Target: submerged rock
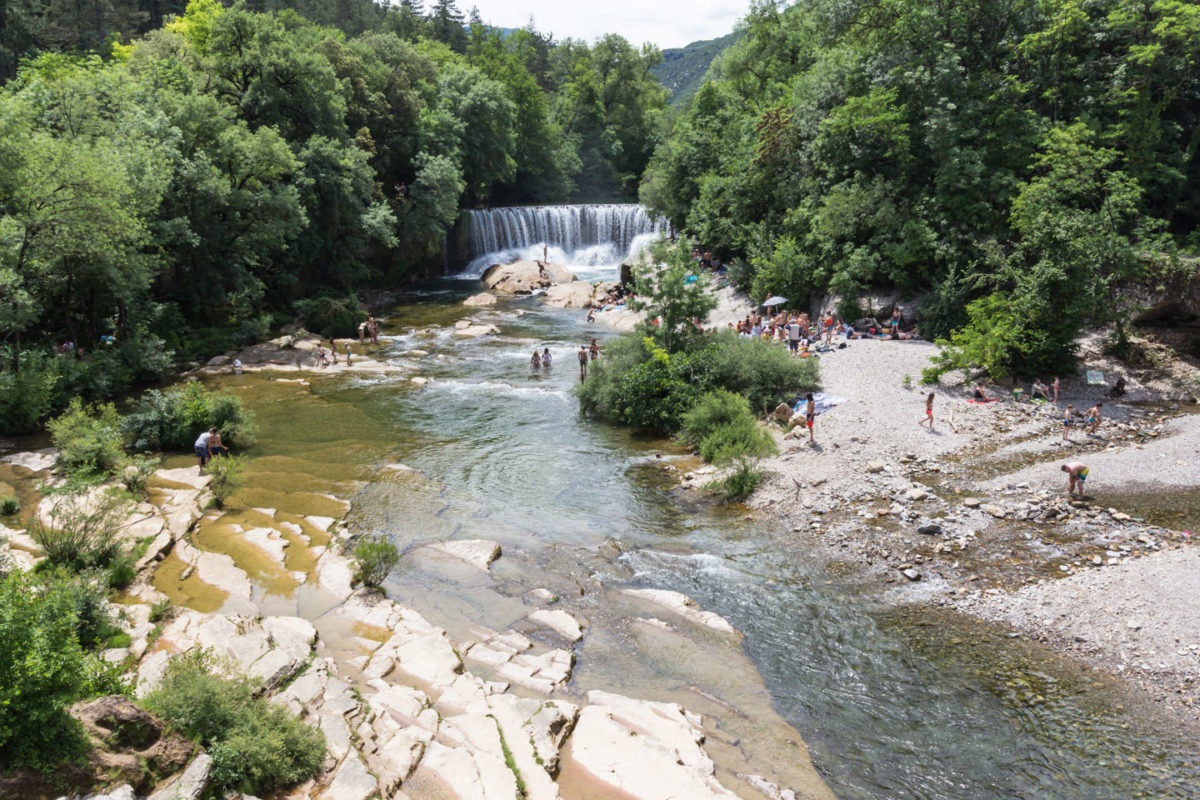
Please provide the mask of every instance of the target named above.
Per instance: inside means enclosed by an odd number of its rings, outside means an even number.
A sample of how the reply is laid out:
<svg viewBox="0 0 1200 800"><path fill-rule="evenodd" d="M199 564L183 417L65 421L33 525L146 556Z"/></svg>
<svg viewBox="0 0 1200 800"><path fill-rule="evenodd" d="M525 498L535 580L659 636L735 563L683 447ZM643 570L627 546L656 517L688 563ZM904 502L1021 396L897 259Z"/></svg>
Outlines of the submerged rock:
<svg viewBox="0 0 1200 800"><path fill-rule="evenodd" d="M496 304L497 298L492 293L484 292L472 296L463 301L463 305L469 307L479 307L492 306Z"/></svg>

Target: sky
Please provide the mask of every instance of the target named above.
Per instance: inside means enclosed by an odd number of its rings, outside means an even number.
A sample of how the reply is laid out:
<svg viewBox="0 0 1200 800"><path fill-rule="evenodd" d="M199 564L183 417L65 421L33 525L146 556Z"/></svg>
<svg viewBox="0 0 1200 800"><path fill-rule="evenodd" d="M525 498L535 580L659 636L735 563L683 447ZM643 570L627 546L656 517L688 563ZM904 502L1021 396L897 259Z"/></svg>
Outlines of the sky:
<svg viewBox="0 0 1200 800"><path fill-rule="evenodd" d="M458 0L458 6L465 14L473 5L477 6L484 22L498 27L523 28L532 13L538 31L553 34L556 40L572 37L591 41L603 34L613 32L620 34L637 46L649 40L663 49L682 46L694 41L720 37L732 31L735 24L748 10L749 0L594 0Z"/></svg>

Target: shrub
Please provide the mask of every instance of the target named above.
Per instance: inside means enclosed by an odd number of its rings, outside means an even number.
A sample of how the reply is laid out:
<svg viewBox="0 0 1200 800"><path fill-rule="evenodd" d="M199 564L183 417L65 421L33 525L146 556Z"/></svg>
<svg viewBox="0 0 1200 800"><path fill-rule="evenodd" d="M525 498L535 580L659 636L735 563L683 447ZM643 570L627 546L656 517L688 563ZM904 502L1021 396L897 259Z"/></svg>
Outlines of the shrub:
<svg viewBox="0 0 1200 800"><path fill-rule="evenodd" d="M703 396L684 416L682 432L684 440L699 450L701 457L710 462L723 465L739 458L764 456L777 452L774 441L766 430L759 427L746 399L726 390L720 389Z"/></svg>
<svg viewBox="0 0 1200 800"><path fill-rule="evenodd" d="M10 516L18 514L21 508L19 500L16 496L7 496L0 499L0 516Z"/></svg>
<svg viewBox="0 0 1200 800"><path fill-rule="evenodd" d="M46 517L39 516L30 521L28 532L41 549L50 565L62 566L77 572L95 568L106 568L121 554L121 543L118 536L120 527L125 521L128 508L128 498L121 492L113 488L89 490L81 487L72 487L57 496Z"/></svg>
<svg viewBox="0 0 1200 800"><path fill-rule="evenodd" d="M751 459L744 458L738 460L733 469L722 478L712 482L707 488L717 493L721 501L725 503L740 502L752 494L762 481L762 472L758 470Z"/></svg>
<svg viewBox="0 0 1200 800"><path fill-rule="evenodd" d="M158 688L146 698L146 705L175 727L204 746L213 758L211 777L214 794L219 797L230 791L264 795L315 776L319 771L325 755L324 737L316 728L306 725L283 708L258 695L260 684L241 675L230 676L230 665L217 662L208 651L198 650L172 658Z"/></svg>
<svg viewBox="0 0 1200 800"><path fill-rule="evenodd" d="M341 338L357 336L357 325L365 318L355 295L342 298L321 297L310 299L303 299L295 302L295 308L306 329L317 333L324 338L337 337Z"/></svg>
<svg viewBox="0 0 1200 800"><path fill-rule="evenodd" d="M144 394L132 412L123 419L122 428L129 437L131 449L142 451L159 451L171 449L190 449L196 438L204 431L214 426L220 431L223 442L230 446L247 447L253 444L257 431L252 414L235 395L212 392L198 382L191 382L183 386L174 387L165 391L152 390Z"/></svg>
<svg viewBox="0 0 1200 800"><path fill-rule="evenodd" d="M364 536L354 548L355 567L354 582L373 588L379 587L399 562L400 554L395 544L381 536Z"/></svg>
<svg viewBox="0 0 1200 800"><path fill-rule="evenodd" d="M61 378L60 363L62 359L46 353L22 351L20 355L21 367L19 373L6 369L0 371L0 433L8 434L29 432L35 430L41 422L53 412L59 403ZM10 351L6 351L5 362L11 362Z"/></svg>
<svg viewBox="0 0 1200 800"><path fill-rule="evenodd" d="M205 473L212 477L207 487L212 495L214 503L217 508L223 508L226 500L240 488L244 483L243 473L245 465L245 458L240 456L232 456L226 455L212 458L205 467Z"/></svg>
<svg viewBox="0 0 1200 800"><path fill-rule="evenodd" d="M77 634L78 618L74 596L58 582L42 587L31 587L26 576L18 572L0 579L0 685L0 764L6 767L29 766L46 771L62 760L79 755L84 741L80 725L65 712L72 703L94 694L119 690L118 670L84 651Z"/></svg>
<svg viewBox="0 0 1200 800"><path fill-rule="evenodd" d="M715 333L708 341L707 348L712 354L704 381L707 388L723 388L746 395L752 411L771 410L781 402L792 402L797 396L820 386L817 359L801 359L792 357L786 347L757 338L740 337L728 331Z"/></svg>
<svg viewBox="0 0 1200 800"><path fill-rule="evenodd" d="M109 404L86 407L79 398L74 397L63 414L49 422L48 427L53 443L59 450L56 463L57 468L69 474L112 474L124 458L119 417L114 406Z"/></svg>
<svg viewBox="0 0 1200 800"><path fill-rule="evenodd" d="M126 462L121 472L121 481L126 491L135 497L146 497L148 493L147 489L148 479L162 462L158 459L138 457Z"/></svg>

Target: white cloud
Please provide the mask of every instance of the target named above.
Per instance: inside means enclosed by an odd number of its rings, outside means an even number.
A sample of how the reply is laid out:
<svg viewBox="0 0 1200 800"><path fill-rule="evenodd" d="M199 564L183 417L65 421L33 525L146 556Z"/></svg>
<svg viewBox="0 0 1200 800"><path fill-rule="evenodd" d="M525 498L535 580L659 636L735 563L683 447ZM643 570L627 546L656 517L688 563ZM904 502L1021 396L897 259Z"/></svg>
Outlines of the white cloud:
<svg viewBox="0 0 1200 800"><path fill-rule="evenodd" d="M557 41L569 37L591 41L606 33L619 33L636 46L648 41L662 48L679 47L696 40L717 38L731 32L736 22L747 14L749 0L665 0L592 0L588 2L544 0L459 0L459 8L466 14L474 4L484 22L495 26L512 28L524 26L532 13L538 31L552 33Z"/></svg>

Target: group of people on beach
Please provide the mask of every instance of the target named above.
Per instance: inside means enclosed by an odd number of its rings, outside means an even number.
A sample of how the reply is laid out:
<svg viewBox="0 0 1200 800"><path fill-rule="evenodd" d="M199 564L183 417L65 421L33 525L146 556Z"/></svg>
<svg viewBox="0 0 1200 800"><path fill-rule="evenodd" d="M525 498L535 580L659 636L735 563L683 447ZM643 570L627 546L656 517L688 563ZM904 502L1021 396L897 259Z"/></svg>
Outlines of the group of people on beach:
<svg viewBox="0 0 1200 800"><path fill-rule="evenodd" d="M846 341L868 338L898 340L906 340L920 338L916 328L902 329L902 312L897 306L888 325L869 325L865 331L856 330L850 322L841 319L831 311L820 313L814 320L807 312L782 310L775 314L766 316L753 312L736 323L730 322L726 326L742 337L757 338L781 343L786 341L793 356L807 357L815 350L819 351L831 349L836 338L841 337Z"/></svg>

